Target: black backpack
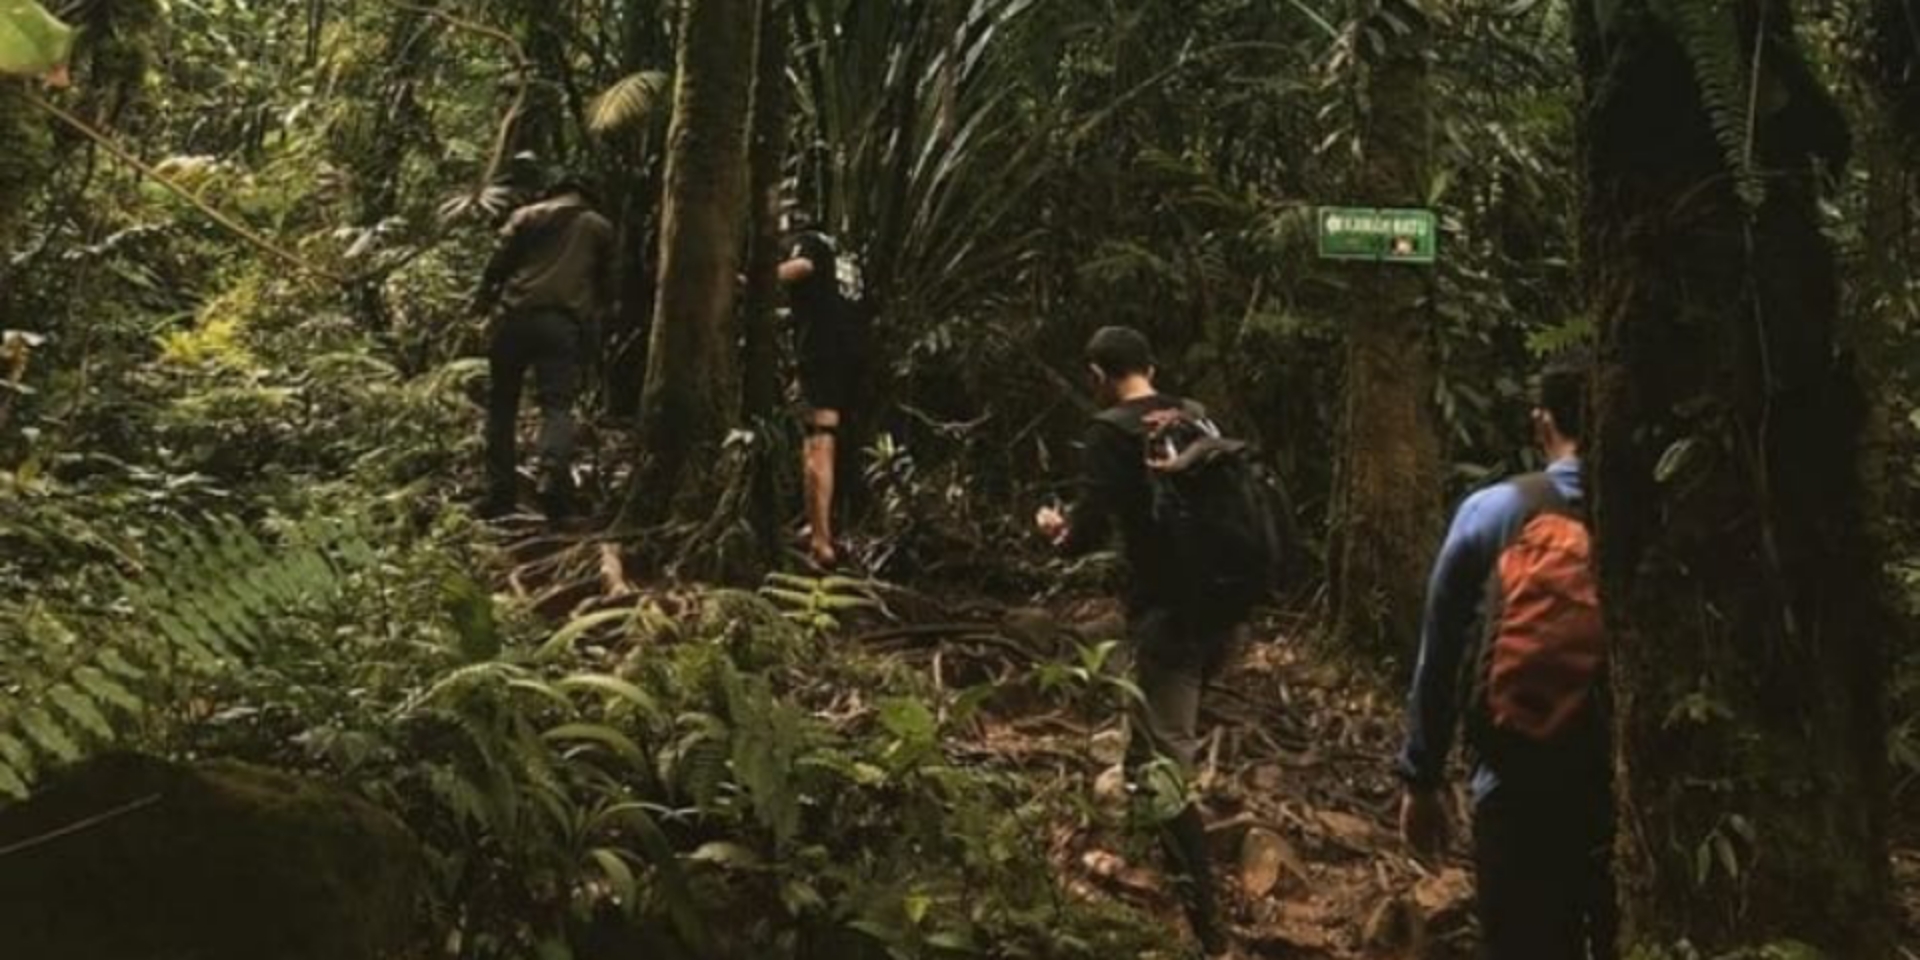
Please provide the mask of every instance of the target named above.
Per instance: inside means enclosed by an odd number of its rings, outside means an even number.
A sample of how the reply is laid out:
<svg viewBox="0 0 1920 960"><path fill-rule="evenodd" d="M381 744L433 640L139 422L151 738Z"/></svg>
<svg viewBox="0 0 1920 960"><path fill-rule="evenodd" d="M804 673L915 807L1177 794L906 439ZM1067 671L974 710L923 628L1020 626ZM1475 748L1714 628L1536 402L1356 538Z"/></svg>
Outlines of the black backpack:
<svg viewBox="0 0 1920 960"><path fill-rule="evenodd" d="M1281 553L1272 486L1247 443L1225 437L1199 406L1184 402L1180 407L1148 413L1144 419L1146 462L1152 519L1174 551L1175 587L1182 610L1206 623L1228 624L1240 621L1278 586Z"/></svg>

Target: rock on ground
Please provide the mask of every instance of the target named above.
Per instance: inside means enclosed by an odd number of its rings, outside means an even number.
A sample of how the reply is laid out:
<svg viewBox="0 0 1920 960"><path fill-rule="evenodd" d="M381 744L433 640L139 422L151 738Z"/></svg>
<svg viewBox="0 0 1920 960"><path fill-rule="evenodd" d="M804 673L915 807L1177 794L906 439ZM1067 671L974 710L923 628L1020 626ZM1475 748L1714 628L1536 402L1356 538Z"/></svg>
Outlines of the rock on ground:
<svg viewBox="0 0 1920 960"><path fill-rule="evenodd" d="M352 794L310 780L235 763L184 766L123 752L96 758L57 778L29 801L0 809L0 925L8 957L72 960L267 960L374 960L399 955L412 941L425 881L419 845L401 822Z"/></svg>

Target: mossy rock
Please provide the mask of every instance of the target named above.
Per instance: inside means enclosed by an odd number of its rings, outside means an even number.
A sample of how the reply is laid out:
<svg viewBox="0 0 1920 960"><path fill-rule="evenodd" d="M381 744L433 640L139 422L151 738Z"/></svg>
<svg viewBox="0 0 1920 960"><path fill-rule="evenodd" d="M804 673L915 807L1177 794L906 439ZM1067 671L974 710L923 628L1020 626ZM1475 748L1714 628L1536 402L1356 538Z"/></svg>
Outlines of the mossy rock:
<svg viewBox="0 0 1920 960"><path fill-rule="evenodd" d="M374 960L401 955L414 941L425 880L420 846L401 822L364 800L337 788L278 772L232 763L185 766L122 752L96 758L57 778L28 801L1 809L0 858L0 952L8 956L77 960Z"/></svg>

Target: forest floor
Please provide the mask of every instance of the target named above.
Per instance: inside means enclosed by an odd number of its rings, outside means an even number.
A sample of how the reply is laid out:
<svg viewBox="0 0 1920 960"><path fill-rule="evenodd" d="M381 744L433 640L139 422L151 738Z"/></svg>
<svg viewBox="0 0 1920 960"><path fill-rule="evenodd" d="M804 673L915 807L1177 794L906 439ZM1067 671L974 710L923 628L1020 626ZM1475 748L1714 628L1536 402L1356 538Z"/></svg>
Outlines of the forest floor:
<svg viewBox="0 0 1920 960"><path fill-rule="evenodd" d="M1304 612L1267 618L1203 698L1207 741L1198 787L1208 818L1220 888L1245 950L1252 956L1298 960L1466 960L1477 955L1466 823L1456 818L1452 852L1439 864L1416 861L1397 837L1398 784L1389 767L1405 729L1402 700L1385 675L1364 675L1330 660L1309 640L1314 617ZM1124 726L1114 712L1071 715L1055 709L1023 710L1000 703L950 751L988 765L1025 767L1035 780L1089 791L1102 815L1054 825L1052 855L1059 873L1074 896L1115 899L1180 926L1180 914L1154 852L1124 822L1116 792ZM1023 609L989 597L943 611L943 619L1001 624L996 643L986 633L914 634L879 629L857 637L866 653L914 659L936 673L965 672L954 661L985 657L1000 673L1039 668L1049 645L1038 636L1053 627L1082 646L1117 634L1120 612L1112 600L1082 597ZM1901 810L1893 859L1902 960L1920 960L1920 810ZM1464 789L1455 787L1453 810L1466 810ZM1017 650L1037 657L1022 665Z"/></svg>
<svg viewBox="0 0 1920 960"><path fill-rule="evenodd" d="M1467 827L1456 818L1452 852L1440 863L1417 862L1397 837L1398 786L1389 766L1405 728L1401 694L1388 676L1333 662L1311 640L1315 617L1305 609L1265 618L1203 699L1206 742L1197 785L1207 816L1222 900L1249 956L1295 960L1465 960L1475 955L1471 873L1466 857ZM973 721L957 727L946 748L956 762L1022 774L1035 788L1078 792L1085 815L1052 824L1050 853L1069 896L1119 902L1181 928L1180 913L1145 831L1128 827L1117 771L1125 740L1119 696L1090 683L1085 696L1066 708L1055 698L995 696ZM850 656L880 658L927 673L936 687L952 689L988 682L1012 690L1042 671L1084 663L1085 652L1121 634L1118 603L1093 594L1033 597L922 593L915 588L878 584L889 614L850 621L836 639ZM1894 857L1905 960L1920 960L1920 811L1905 812ZM609 599L582 583L546 598L582 608ZM1454 810L1464 810L1465 791L1455 788ZM527 583L511 587L529 600Z"/></svg>
<svg viewBox="0 0 1920 960"><path fill-rule="evenodd" d="M1278 958L1465 958L1471 956L1471 879L1461 860L1423 866L1404 853L1394 828L1398 789L1387 762L1399 745L1401 722L1396 701L1378 680L1356 676L1317 657L1305 640L1306 617L1294 616L1265 620L1203 698L1206 742L1197 787L1206 809L1220 889L1245 948L1254 956ZM1127 830L1117 787L1125 733L1117 709L1070 714L1054 709L1025 710L1002 701L951 750L997 766L1011 765L1090 793L1097 815L1054 825L1052 852L1057 871L1075 897L1115 899L1181 924L1157 854L1136 830ZM1110 600L1086 598L1003 612L1000 619L1021 650L1035 650L1033 622L1049 620L1083 645L1116 635L1118 607ZM966 637L950 637L918 648L875 651L928 661L968 655ZM993 657L1013 658L1004 648L993 644ZM975 610L994 611L994 601L980 601ZM1038 661L1008 669L1044 669Z"/></svg>

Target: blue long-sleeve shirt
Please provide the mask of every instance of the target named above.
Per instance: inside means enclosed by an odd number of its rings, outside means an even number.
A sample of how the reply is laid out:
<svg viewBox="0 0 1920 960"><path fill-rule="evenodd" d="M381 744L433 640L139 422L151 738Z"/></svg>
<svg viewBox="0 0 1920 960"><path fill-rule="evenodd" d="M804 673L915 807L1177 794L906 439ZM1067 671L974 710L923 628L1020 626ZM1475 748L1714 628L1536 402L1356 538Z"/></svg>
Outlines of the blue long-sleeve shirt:
<svg viewBox="0 0 1920 960"><path fill-rule="evenodd" d="M1526 505L1518 488L1508 481L1474 493L1459 507L1431 574L1425 609L1420 651L1410 697L1408 738L1399 762L1401 776L1414 787L1432 787L1441 784L1455 735L1460 704L1456 703L1462 657L1478 646L1487 586L1502 548L1512 540L1526 519ZM1571 457L1554 462L1546 471L1564 500L1571 502L1583 499L1580 461ZM1499 773L1480 762L1472 772L1471 793L1476 805L1499 787Z"/></svg>

